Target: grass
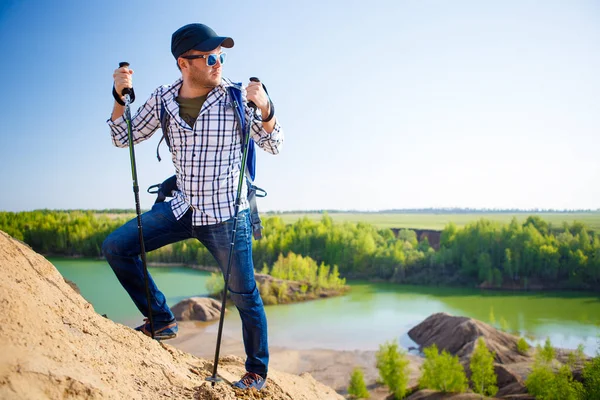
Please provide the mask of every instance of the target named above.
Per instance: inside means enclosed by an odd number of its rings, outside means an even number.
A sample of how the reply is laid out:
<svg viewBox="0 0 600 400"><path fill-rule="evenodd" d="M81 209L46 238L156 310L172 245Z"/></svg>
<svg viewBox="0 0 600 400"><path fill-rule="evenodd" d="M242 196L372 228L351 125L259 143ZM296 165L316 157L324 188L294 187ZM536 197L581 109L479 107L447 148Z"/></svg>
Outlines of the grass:
<svg viewBox="0 0 600 400"><path fill-rule="evenodd" d="M555 227L561 227L564 221L570 224L576 221L580 221L595 231L600 231L600 213L595 212L587 213L488 213L454 214L416 213L405 214L397 213L329 213L335 223L352 222L356 223L362 222L374 225L380 228L407 228L441 230L450 222L454 222L459 228L480 219L486 219L503 223L509 223L515 216L519 222L524 222L529 215L537 215ZM306 217L312 220L320 220L324 214L318 213L264 213L263 217L278 216L286 223L293 223L302 217Z"/></svg>
<svg viewBox="0 0 600 400"><path fill-rule="evenodd" d="M555 227L561 227L564 222L571 224L575 221L580 221L594 231L600 231L600 212L548 213L464 213L413 213L339 212L329 214L336 223L351 222L355 223L362 222L374 225L380 228L404 228L442 230L450 222L454 222L459 228L480 219L486 219L503 223L509 223L515 216L519 222L524 222L529 215L537 215ZM261 213L262 218L267 218L278 215L285 223L290 224L303 217L318 221L324 214L316 212L296 213L268 213ZM135 217L135 213L97 213L96 216L104 216L112 219L121 218L131 219Z"/></svg>

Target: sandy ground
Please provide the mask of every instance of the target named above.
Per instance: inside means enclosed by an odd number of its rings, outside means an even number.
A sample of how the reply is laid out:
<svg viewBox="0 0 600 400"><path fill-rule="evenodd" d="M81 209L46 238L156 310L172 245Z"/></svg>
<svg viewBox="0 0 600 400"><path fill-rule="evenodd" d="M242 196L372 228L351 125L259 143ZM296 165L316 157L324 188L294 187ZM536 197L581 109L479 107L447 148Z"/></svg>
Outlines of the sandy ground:
<svg viewBox="0 0 600 400"><path fill-rule="evenodd" d="M244 352L240 337L224 337L218 374L227 381L212 388L204 379L212 374L216 336L206 323L181 322L179 337L161 344L130 328L98 315L90 304L68 285L52 264L25 245L0 231L0 335L3 339L0 343L0 399L206 399L210 400L244 398L253 399L314 400L341 399L346 392L352 370L356 366L362 367L374 400L387 398L387 389L376 386L375 352L370 351L337 351L325 349L300 350L272 347L268 386L261 392L237 392L226 383L239 379L244 373ZM414 381L421 359L410 355Z"/></svg>
<svg viewBox="0 0 600 400"><path fill-rule="evenodd" d="M341 396L306 373L300 376L270 369L267 387L260 392L235 390L227 383L239 379L244 373L243 359L223 352L218 372L226 381L213 387L204 379L212 374L212 357L205 359L184 352L168 344L160 343L123 325L115 323L97 314L91 305L70 287L52 264L26 246L0 231L0 358L0 399L7 400L80 399L94 400L101 399L203 399L212 400L223 399L340 400Z"/></svg>
<svg viewBox="0 0 600 400"><path fill-rule="evenodd" d="M270 368L280 371L298 375L307 372L318 381L334 389L341 394L346 394L352 370L357 366L362 367L365 377L365 381L371 393L371 399L385 399L389 393L375 383L378 376L374 351L341 351L326 349L297 350L278 347L270 347ZM210 360L214 358L216 336L213 331L206 333L207 323L180 322L178 337L168 341L169 344L185 352ZM245 354L241 337L222 336L221 354L229 354L245 358ZM411 362L411 383L416 383L419 375L418 370L423 361L420 357L413 355L408 355Z"/></svg>

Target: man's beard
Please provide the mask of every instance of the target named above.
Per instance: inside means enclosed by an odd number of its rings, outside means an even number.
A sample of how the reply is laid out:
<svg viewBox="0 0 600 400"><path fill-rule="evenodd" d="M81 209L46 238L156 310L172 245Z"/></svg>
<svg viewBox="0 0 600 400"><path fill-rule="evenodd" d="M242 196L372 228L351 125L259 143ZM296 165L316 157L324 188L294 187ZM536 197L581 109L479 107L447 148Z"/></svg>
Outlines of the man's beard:
<svg viewBox="0 0 600 400"><path fill-rule="evenodd" d="M189 77L189 82L192 87L199 88L214 88L221 83L221 78L219 73L218 78L209 78L211 77L202 78L195 74L191 74Z"/></svg>

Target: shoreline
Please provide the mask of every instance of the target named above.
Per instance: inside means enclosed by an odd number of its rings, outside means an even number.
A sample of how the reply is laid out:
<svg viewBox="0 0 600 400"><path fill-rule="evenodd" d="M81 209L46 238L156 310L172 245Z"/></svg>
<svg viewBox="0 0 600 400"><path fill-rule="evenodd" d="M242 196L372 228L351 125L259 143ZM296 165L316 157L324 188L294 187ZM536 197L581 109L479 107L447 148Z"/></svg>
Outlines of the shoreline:
<svg viewBox="0 0 600 400"><path fill-rule="evenodd" d="M382 283L400 286L418 286L438 288L467 289L495 292L514 293L533 293L556 292L588 293L597 295L597 291L592 288L584 288L562 287L561 286L551 287L535 283L529 283L527 288L515 285L505 284L500 287L497 287L484 283L477 285L434 284L420 283L396 282L374 278L373 279L350 277L346 277L346 284L353 282L365 282L371 284L378 284ZM147 262L147 267L160 268L166 268L179 267L208 272L221 272L218 267L195 264L190 264L171 262ZM79 255L43 254L44 258L52 258L81 259L88 258L97 261L106 260L102 257L95 257Z"/></svg>
<svg viewBox="0 0 600 400"><path fill-rule="evenodd" d="M182 267L197 270L209 272L220 272L220 268L212 266L207 266L195 264L172 263L170 262L147 262L147 267L163 268Z"/></svg>
<svg viewBox="0 0 600 400"><path fill-rule="evenodd" d="M346 394L352 371L357 366L363 368L365 382L371 393L371 400L385 399L389 394L386 388L377 384L378 374L375 357L376 351L370 350L336 350L324 348L316 348L299 350L283 346L269 346L270 358L269 367L278 371L299 375L303 373L308 373L316 380L332 388L340 394ZM179 335L175 338L164 343L196 356L209 360L213 360L216 343L216 334L206 329L216 321L206 322L182 321L179 325ZM236 336L224 332L220 351L221 357L228 355L233 355L246 358L240 331ZM411 382L417 380L419 368L423 361L422 357L409 353L411 376Z"/></svg>

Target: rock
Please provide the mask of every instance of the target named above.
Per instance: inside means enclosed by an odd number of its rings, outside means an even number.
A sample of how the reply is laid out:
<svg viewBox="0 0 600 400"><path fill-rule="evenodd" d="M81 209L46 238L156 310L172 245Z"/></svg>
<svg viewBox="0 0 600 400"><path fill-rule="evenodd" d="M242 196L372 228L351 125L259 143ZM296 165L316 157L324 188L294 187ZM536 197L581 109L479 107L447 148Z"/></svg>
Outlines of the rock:
<svg viewBox="0 0 600 400"><path fill-rule="evenodd" d="M527 361L529 358L517 352L517 337L499 330L485 323L469 318L452 316L446 313L435 313L407 333L422 349L435 343L440 350L446 350L450 353L458 356L463 364L470 358L478 338L483 337L489 350L495 352L495 362L503 364Z"/></svg>
<svg viewBox="0 0 600 400"><path fill-rule="evenodd" d="M515 398L521 398L513 396L522 396L527 395L527 390L524 383L524 378L530 371L528 367L529 363L523 363L519 364L514 364L508 365L494 364L494 371L497 376L497 385L500 389L496 395L498 397L512 396Z"/></svg>
<svg viewBox="0 0 600 400"><path fill-rule="evenodd" d="M63 278L64 280L76 293L81 295L80 289L78 287L75 283L65 278Z"/></svg>
<svg viewBox="0 0 600 400"><path fill-rule="evenodd" d="M285 283L288 288L288 296L296 292L300 292L300 288L303 282L286 280L281 279L265 274L256 273L255 278L256 282L260 285L268 284L270 285L274 283L278 285Z"/></svg>
<svg viewBox="0 0 600 400"><path fill-rule="evenodd" d="M407 397L406 396L406 400L475 400L488 399L488 397L482 397L481 395L474 393L445 393L439 392L432 390L427 389L423 389L416 392Z"/></svg>
<svg viewBox="0 0 600 400"><path fill-rule="evenodd" d="M215 299L206 297L193 297L177 303L174 307L170 308L178 321L194 320L199 321L211 321L219 318L221 311L221 302Z"/></svg>

